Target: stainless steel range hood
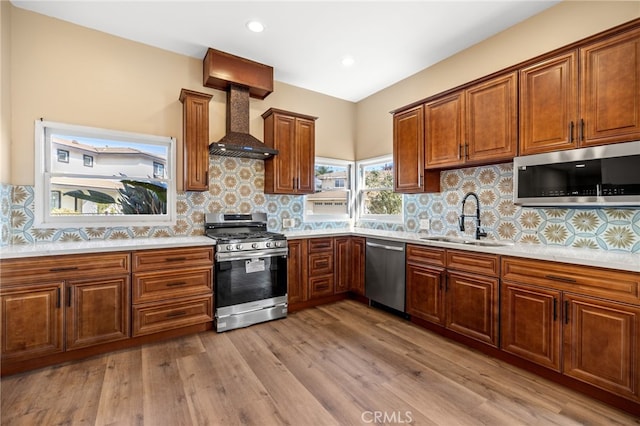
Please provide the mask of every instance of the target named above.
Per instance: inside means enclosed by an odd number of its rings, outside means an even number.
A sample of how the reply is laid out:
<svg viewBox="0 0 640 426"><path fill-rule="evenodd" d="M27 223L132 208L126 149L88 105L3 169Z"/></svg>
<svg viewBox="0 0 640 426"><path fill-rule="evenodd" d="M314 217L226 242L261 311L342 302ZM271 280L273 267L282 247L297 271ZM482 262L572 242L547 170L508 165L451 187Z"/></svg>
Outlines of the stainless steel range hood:
<svg viewBox="0 0 640 426"><path fill-rule="evenodd" d="M231 83L227 92L227 103L226 134L220 141L211 143L209 149L211 155L249 158L258 159L266 159L278 153L277 150L269 147L249 133L249 88Z"/></svg>
<svg viewBox="0 0 640 426"><path fill-rule="evenodd" d="M250 134L249 120L250 116L249 107L251 97L263 100L273 91L273 68L269 66L224 52L209 48L203 61L203 86L227 91L226 135L219 141L211 143L209 150L211 155L265 159L277 154L277 150L267 146L262 142Z"/></svg>

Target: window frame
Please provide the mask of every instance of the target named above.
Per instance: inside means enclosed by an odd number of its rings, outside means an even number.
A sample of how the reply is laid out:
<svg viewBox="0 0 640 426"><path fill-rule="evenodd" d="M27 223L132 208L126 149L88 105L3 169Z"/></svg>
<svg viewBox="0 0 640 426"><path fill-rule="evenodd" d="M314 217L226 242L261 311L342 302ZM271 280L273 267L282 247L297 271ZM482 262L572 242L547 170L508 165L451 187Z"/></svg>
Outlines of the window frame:
<svg viewBox="0 0 640 426"><path fill-rule="evenodd" d="M176 207L177 193L176 170L176 139L172 137L166 137L98 128L40 120L35 120L35 141L34 218L33 228L50 228L57 229L61 228L141 226L172 226L176 224ZM51 180L55 177L78 177L77 174L50 171L52 154L57 156L49 136L53 132L66 132L81 137L104 139L125 140L133 143L166 146L168 155L165 169L167 176L163 179L153 179L165 183L167 187L166 213L158 215L145 214L135 215L98 215L88 216L78 215L58 216L50 214L50 209L52 185ZM97 175L83 175L83 177L94 177L107 180L107 176ZM141 176L131 176L132 180Z"/></svg>
<svg viewBox="0 0 640 426"><path fill-rule="evenodd" d="M401 203L400 213L395 215L384 214L364 214L364 192L368 190L390 190L393 192L393 187L389 188L366 188L364 181L364 168L370 165L391 163L395 167L393 160L393 155L387 155L360 160L356 162L357 177L356 180L356 200L357 198L356 209L357 213L356 216L358 221L379 222L398 224L404 223L404 197L400 193Z"/></svg>
<svg viewBox="0 0 640 426"><path fill-rule="evenodd" d="M304 196L303 205L303 219L305 223L322 222L352 222L354 215L354 203L355 169L355 162L353 161L329 158L325 157L314 157L314 180L315 178L315 169L316 165L323 165L341 167L347 167L349 177L350 187L345 186L347 194L347 213L343 214L307 214L308 211L306 207L308 194Z"/></svg>

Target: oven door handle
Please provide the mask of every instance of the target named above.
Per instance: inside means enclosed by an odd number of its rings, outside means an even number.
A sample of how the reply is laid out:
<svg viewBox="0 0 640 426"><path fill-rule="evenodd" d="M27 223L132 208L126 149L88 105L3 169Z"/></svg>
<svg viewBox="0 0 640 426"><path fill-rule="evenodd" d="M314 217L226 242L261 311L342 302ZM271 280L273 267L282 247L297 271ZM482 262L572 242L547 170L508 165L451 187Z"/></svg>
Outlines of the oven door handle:
<svg viewBox="0 0 640 426"><path fill-rule="evenodd" d="M258 258L274 257L281 256L286 256L288 253L288 248L280 248L278 249L273 249L260 251L244 252L240 252L218 253L215 256L215 260L220 262L227 261L246 260Z"/></svg>

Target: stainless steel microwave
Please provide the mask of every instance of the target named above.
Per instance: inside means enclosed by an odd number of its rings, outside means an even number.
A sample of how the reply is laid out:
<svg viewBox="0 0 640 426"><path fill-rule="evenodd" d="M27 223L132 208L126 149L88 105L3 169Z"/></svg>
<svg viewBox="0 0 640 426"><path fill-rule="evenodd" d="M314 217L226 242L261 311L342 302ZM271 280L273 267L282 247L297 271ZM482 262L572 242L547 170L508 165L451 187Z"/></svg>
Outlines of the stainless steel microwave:
<svg viewBox="0 0 640 426"><path fill-rule="evenodd" d="M616 206L633 207L640 206L640 141L591 147L518 157L514 158L514 203L518 205L559 207L566 206Z"/></svg>

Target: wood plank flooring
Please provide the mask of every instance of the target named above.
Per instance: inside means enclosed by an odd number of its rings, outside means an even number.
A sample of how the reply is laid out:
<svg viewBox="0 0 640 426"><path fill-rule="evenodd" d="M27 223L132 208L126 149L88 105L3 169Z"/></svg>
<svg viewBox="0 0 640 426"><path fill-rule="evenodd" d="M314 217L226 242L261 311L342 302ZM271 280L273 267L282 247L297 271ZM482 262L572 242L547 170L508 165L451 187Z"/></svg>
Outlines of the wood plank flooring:
<svg viewBox="0 0 640 426"><path fill-rule="evenodd" d="M1 384L1 425L305 425L415 424L420 425L640 425L639 419L436 335L396 317L353 301L344 301L290 314L288 318L220 334L208 332L108 354L86 360L3 378Z"/></svg>

